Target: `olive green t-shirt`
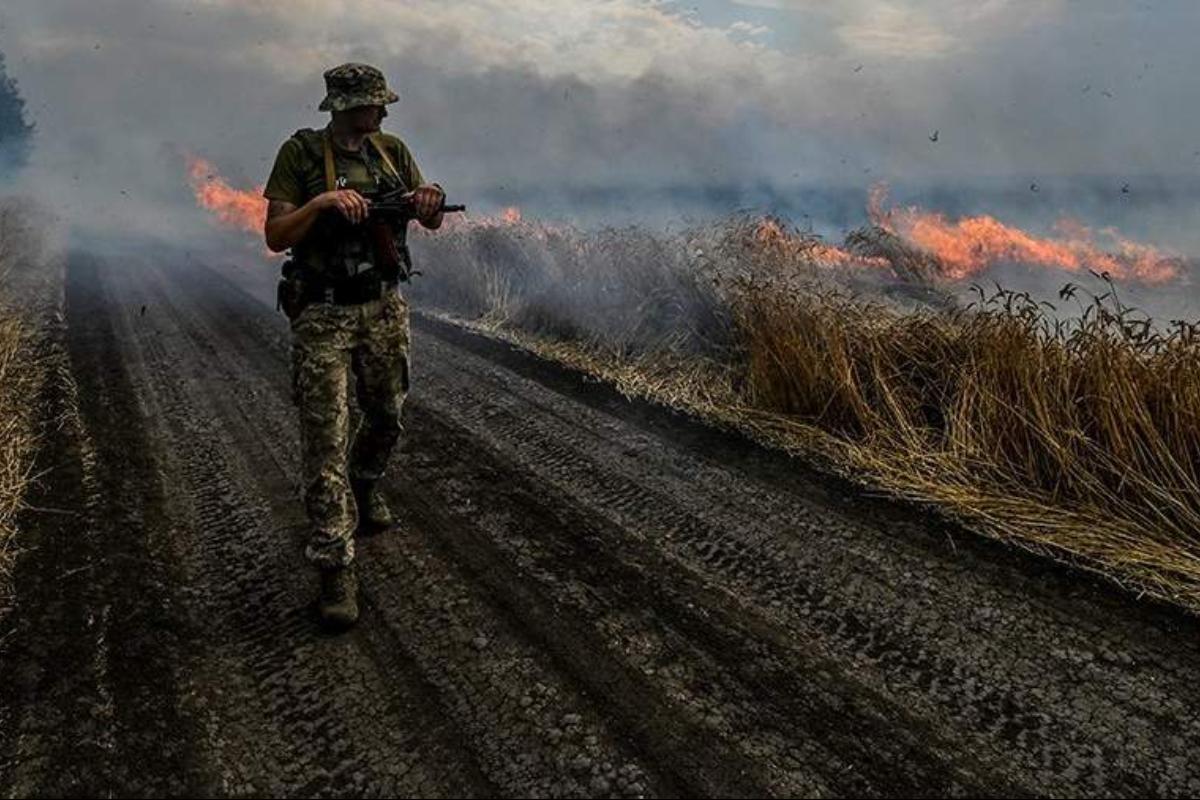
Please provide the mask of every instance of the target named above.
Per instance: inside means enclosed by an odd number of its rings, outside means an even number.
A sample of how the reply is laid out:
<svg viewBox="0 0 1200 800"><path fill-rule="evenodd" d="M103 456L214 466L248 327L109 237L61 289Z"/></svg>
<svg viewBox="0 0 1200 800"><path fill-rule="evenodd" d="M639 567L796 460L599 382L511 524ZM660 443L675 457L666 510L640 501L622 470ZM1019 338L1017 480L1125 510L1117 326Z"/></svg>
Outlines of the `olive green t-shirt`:
<svg viewBox="0 0 1200 800"><path fill-rule="evenodd" d="M324 131L306 129L297 132L281 146L263 193L267 199L284 201L299 207L326 190L324 151ZM345 257L347 253L338 254L339 247L358 248L352 260L363 257L369 249L364 229L357 232L361 235L347 237L345 225L335 218L337 211L325 211L301 241L292 248L293 258L307 269L323 271ZM397 188L395 179L370 141L365 140L359 152L350 152L333 143L335 186L370 194ZM412 190L423 184L424 180L407 146L397 137L381 133L378 138L387 152L405 189ZM404 242L405 230L396 231L399 242Z"/></svg>
<svg viewBox="0 0 1200 800"><path fill-rule="evenodd" d="M263 193L267 199L284 201L300 206L326 190L326 181L322 139L324 131L301 131L284 142L279 151ZM359 153L347 151L333 143L336 186L370 193L394 187L378 184L375 175L379 174L388 179L390 175L370 142L365 140ZM412 190L423 184L424 180L407 146L397 137L385 133L378 135L407 190Z"/></svg>

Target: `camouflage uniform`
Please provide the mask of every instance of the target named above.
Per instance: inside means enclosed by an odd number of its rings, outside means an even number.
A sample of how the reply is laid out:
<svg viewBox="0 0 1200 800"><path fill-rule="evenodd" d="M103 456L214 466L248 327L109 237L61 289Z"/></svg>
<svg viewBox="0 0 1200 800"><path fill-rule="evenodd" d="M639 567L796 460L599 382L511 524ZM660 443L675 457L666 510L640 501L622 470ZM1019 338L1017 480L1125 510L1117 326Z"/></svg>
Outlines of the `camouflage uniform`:
<svg viewBox="0 0 1200 800"><path fill-rule="evenodd" d="M400 411L408 389L409 317L407 303L396 293L388 293L384 298L359 305L310 304L292 323L292 368L294 396L300 413L306 509L314 530L305 554L316 564L328 566L349 564L353 559L357 511L348 479L377 480L382 477L401 430ZM357 432L351 430L349 408L349 377L352 372L356 380L355 393L363 416Z"/></svg>
<svg viewBox="0 0 1200 800"><path fill-rule="evenodd" d="M381 298L355 304L310 303L291 321L293 390L300 416L305 507L313 529L305 555L320 568L350 565L354 557L354 535L358 515L351 480L376 481L382 477L401 430L400 414L409 383L409 306L394 287L385 283ZM264 193L267 198L287 201L299 207L326 188L332 179L339 187L371 192L393 177L411 190L424 182L403 141L379 133L356 154L335 147L335 180L327 176L322 150L327 131L299 131L282 146ZM398 97L388 89L379 70L360 64L346 64L325 73L328 94L319 109L332 111L394 102ZM341 229L325 213L292 254L300 273L319 277L329 273L339 243L333 232ZM362 418L357 430L351 428L349 402L351 375ZM391 150L390 159L378 155L384 148Z"/></svg>

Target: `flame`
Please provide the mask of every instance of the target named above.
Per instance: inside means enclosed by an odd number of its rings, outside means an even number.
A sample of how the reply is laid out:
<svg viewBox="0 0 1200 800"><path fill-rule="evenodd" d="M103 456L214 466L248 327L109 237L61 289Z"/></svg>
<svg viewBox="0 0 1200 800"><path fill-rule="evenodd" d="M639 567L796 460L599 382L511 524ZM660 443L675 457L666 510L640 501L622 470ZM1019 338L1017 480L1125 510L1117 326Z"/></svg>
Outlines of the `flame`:
<svg viewBox="0 0 1200 800"><path fill-rule="evenodd" d="M449 214L445 216L441 230L448 231L463 228L486 228L514 227L518 226L532 230L542 227L548 227L549 223L540 222L534 225L523 217L521 210L514 206L504 207L498 214L491 214L473 215L469 213L457 214ZM414 231L419 235L437 236L437 232L418 227Z"/></svg>
<svg viewBox="0 0 1200 800"><path fill-rule="evenodd" d="M886 186L878 184L869 191L868 212L873 223L892 232L933 255L943 264L945 278L963 280L999 263L1012 262L1060 269L1073 272L1088 269L1122 280L1134 280L1150 284L1164 283L1179 277L1182 259L1152 246L1129 240L1110 227L1095 232L1078 221L1064 219L1055 225L1055 238L1040 237L1004 223L988 215L949 220L940 214L913 207L885 209Z"/></svg>
<svg viewBox="0 0 1200 800"><path fill-rule="evenodd" d="M943 278L963 281L997 264L1009 262L1056 268L1073 272L1089 269L1119 280L1134 280L1150 284L1162 284L1179 277L1184 260L1157 248L1125 238L1113 228L1094 230L1076 220L1062 219L1054 227L1054 237L1038 237L987 215L948 220L944 215L914 207L886 208L887 186L881 183L870 188L867 211L872 222L934 256L941 264ZM252 190L233 189L207 160L188 156L188 179L198 204L211 212L221 224L261 236L268 207L260 186ZM758 223L752 235L755 244L786 256L800 256L823 267L890 267L886 258L858 256L838 246L793 232L769 216ZM497 215L449 220L451 229L459 225L497 227L518 226L545 235L544 227L527 223L518 207L508 206Z"/></svg>
<svg viewBox="0 0 1200 800"><path fill-rule="evenodd" d="M840 247L788 230L775 218L765 217L756 224L752 237L758 246L773 250L782 255L795 257L799 256L824 268L855 266L865 266L883 268L889 268L889 264L885 258L858 256Z"/></svg>
<svg viewBox="0 0 1200 800"><path fill-rule="evenodd" d="M261 195L263 187L259 186L252 190L240 190L232 188L218 173L212 163L197 157L187 156L189 182L198 204L203 208L213 213L221 224L260 235L265 225L268 201Z"/></svg>

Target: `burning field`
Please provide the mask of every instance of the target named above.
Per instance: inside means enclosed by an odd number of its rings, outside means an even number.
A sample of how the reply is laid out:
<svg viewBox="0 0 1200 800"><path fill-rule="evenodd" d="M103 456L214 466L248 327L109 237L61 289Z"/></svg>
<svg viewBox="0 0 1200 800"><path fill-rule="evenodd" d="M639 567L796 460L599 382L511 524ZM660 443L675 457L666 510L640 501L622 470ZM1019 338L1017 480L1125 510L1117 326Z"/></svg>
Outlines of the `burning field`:
<svg viewBox="0 0 1200 800"><path fill-rule="evenodd" d="M409 290L418 302L611 380L627 393L650 397L812 459L859 481L940 510L990 535L1092 568L1141 591L1200 610L1200 329L1189 321L1155 321L1124 305L1120 298L1127 287L1181 288L1189 279L1189 263L1180 255L1065 219L1041 236L987 216L952 219L916 208L888 208L882 188L871 192L868 223L836 245L771 217L739 216L666 234L631 228L590 231L524 219L517 210L450 222L437 234L413 233L413 251L424 273ZM224 185L208 166L191 167L196 200L227 224L255 232L261 226L262 200ZM1023 292L977 288L995 268L1014 265L1060 277L1065 285L1053 303Z"/></svg>

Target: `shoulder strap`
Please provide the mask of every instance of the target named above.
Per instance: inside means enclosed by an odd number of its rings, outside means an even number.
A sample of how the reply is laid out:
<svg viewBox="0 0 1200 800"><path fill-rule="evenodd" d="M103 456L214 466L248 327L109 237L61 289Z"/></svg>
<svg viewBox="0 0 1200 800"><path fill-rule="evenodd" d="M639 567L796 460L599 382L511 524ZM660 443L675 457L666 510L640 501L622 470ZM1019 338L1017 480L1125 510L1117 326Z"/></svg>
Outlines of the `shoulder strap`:
<svg viewBox="0 0 1200 800"><path fill-rule="evenodd" d="M322 137L325 183L327 191L333 191L336 187L336 175L334 161L334 156L331 139L327 131ZM381 158L386 169L397 179L404 183L392 159L387 153L379 134L374 134L369 137L371 143Z"/></svg>
<svg viewBox="0 0 1200 800"><path fill-rule="evenodd" d="M369 139L377 152L380 156L387 170L402 183L405 183L391 158L387 153L380 133L370 135ZM415 187L405 187L408 189L416 188Z"/></svg>
<svg viewBox="0 0 1200 800"><path fill-rule="evenodd" d="M323 146L324 168L324 172L326 191L333 191L336 187L336 180L333 149L331 139L327 132L322 137Z"/></svg>

